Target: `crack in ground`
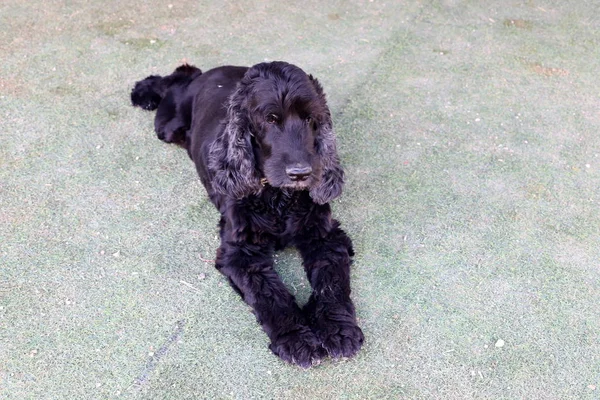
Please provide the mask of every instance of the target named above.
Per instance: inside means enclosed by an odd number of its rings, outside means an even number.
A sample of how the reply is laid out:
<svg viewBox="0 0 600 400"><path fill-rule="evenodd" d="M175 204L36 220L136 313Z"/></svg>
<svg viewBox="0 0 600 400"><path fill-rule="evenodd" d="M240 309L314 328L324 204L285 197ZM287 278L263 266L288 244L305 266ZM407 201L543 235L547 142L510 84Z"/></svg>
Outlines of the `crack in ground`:
<svg viewBox="0 0 600 400"><path fill-rule="evenodd" d="M147 361L143 371L134 381L132 387L136 390L140 390L143 385L147 383L150 375L156 368L158 364L167 353L169 349L181 336L186 322L185 320L177 320L175 330L163 344Z"/></svg>

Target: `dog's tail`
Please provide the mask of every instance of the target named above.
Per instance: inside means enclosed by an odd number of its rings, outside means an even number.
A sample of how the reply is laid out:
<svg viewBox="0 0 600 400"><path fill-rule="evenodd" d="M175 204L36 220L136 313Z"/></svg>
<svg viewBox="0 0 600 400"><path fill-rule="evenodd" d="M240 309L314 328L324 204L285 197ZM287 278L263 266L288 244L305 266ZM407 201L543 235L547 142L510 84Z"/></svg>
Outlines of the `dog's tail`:
<svg viewBox="0 0 600 400"><path fill-rule="evenodd" d="M134 106L138 106L143 109L151 111L156 109L160 103L166 92L167 87L163 82L162 76L152 75L136 83L131 93L131 101Z"/></svg>
<svg viewBox="0 0 600 400"><path fill-rule="evenodd" d="M181 80L183 78L191 78L202 73L201 70L192 65L184 64L176 69L171 75L164 77L153 75L149 76L142 80L137 82L131 92L131 101L133 106L138 106L143 109L151 111L157 109L161 101L164 97L170 85Z"/></svg>

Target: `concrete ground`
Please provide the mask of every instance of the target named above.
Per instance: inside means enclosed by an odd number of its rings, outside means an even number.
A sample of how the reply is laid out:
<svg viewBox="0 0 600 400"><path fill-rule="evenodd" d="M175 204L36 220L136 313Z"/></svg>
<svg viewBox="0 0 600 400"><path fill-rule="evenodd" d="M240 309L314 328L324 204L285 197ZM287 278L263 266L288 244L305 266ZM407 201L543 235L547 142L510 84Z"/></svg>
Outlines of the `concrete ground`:
<svg viewBox="0 0 600 400"><path fill-rule="evenodd" d="M600 66L600 2L538 0L516 1L403 0L337 1L162 1L3 0L0 6L0 398L7 399L576 399L600 399L600 94L597 83ZM367 342L353 360L329 361L307 371L285 364L269 352L267 340L249 310L210 264L217 246L217 212L209 204L186 153L154 138L152 114L130 107L128 95L134 82L150 74L167 74L184 60L205 69L224 64L251 65L266 60L287 60L317 76L327 91L347 178L345 193L332 207L356 245L352 292ZM295 250L277 255L278 270L301 303L310 293Z"/></svg>

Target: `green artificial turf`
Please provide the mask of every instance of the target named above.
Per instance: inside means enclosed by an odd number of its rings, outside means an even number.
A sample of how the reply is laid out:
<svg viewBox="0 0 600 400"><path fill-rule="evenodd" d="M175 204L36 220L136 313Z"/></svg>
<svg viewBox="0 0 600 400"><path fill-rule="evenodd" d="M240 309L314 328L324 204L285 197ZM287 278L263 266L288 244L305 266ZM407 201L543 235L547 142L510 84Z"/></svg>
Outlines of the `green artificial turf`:
<svg viewBox="0 0 600 400"><path fill-rule="evenodd" d="M28 1L9 0L0 3L0 393L1 399L550 399L596 399L600 398L600 94L597 83L600 66L600 5L594 2L524 1L264 1L236 2ZM285 364L269 352L267 339L250 311L211 264L217 245L217 213L208 201L186 153L153 137L153 114L129 106L129 92L135 81L151 74L167 74L185 60L205 70L223 64L250 65L267 60L289 60L318 77L327 92L348 182L343 196L332 204L335 214L354 241L353 297L366 339L363 350L352 360L327 361L307 371ZM277 254L277 270L301 303L311 292L293 248Z"/></svg>

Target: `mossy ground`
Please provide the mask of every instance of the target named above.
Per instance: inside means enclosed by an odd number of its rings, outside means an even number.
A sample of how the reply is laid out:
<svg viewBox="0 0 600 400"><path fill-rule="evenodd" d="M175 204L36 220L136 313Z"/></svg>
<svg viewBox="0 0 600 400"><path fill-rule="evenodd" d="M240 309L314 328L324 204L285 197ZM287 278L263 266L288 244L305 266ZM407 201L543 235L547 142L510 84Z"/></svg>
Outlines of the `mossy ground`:
<svg viewBox="0 0 600 400"><path fill-rule="evenodd" d="M106 398L357 399L596 399L600 394L600 150L598 6L592 2L524 1L273 1L235 2L17 1L0 4L0 140L0 397L10 399ZM354 241L357 254L353 268L353 296L366 337L365 347L354 360L325 363L306 371L282 363L267 350L267 340L248 309L209 263L218 245L216 218L185 152L155 139L151 114L129 106L129 91L135 81L151 74L166 74L184 60L206 69L223 64L249 65L266 60L289 60L317 76L327 91L348 182L343 197L332 206ZM309 290L296 253L291 249L277 256L277 268L300 301L305 300Z"/></svg>

